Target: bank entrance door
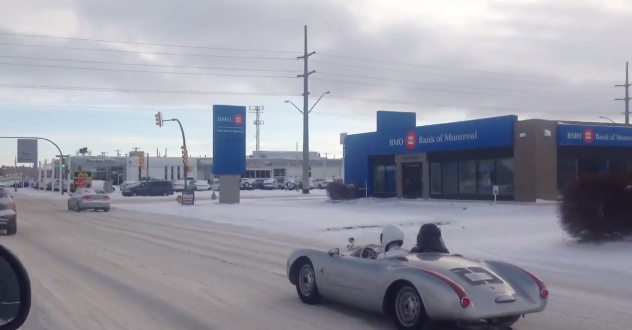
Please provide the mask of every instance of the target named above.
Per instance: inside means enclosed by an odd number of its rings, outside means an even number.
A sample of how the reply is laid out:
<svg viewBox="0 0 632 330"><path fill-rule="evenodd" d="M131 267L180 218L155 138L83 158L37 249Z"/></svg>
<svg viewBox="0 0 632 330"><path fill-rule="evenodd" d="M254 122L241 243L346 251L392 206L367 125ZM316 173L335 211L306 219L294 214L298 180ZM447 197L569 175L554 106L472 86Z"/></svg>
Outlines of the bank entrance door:
<svg viewBox="0 0 632 330"><path fill-rule="evenodd" d="M414 199L423 197L423 163L419 162L412 163L402 163L402 194L404 198Z"/></svg>

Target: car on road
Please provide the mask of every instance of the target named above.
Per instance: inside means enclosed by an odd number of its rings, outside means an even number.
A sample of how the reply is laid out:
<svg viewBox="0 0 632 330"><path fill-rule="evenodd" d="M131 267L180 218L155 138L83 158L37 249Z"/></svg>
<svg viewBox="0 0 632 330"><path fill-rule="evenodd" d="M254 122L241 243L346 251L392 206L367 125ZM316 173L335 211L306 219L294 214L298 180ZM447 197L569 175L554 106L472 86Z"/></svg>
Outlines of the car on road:
<svg viewBox="0 0 632 330"><path fill-rule="evenodd" d="M393 318L398 329L403 330L422 329L432 321L449 323L460 328L486 327L505 330L511 329L512 325L525 315L544 311L548 302L549 292L543 281L531 272L507 262L469 259L459 255L432 252L414 253L390 257L376 258L384 250L378 243L355 247L352 237L347 247L343 253L337 248L326 251L303 249L293 251L287 260L287 277L296 290L301 301L312 305L320 303L322 298L358 308L383 313Z"/></svg>
<svg viewBox="0 0 632 330"><path fill-rule="evenodd" d="M69 210L73 210L77 212L81 212L83 210L91 209L96 211L98 210L102 210L109 213L111 205L110 202L110 197L106 194L96 190L92 188L80 188L75 190L75 192L70 194L67 204Z"/></svg>
<svg viewBox="0 0 632 330"><path fill-rule="evenodd" d="M15 202L12 197L5 188L0 188L0 230L6 230L7 235L15 235L17 232L17 211Z"/></svg>
<svg viewBox="0 0 632 330"><path fill-rule="evenodd" d="M174 195L174 190L171 182L164 180L153 180L145 182L141 182L137 185L131 186L127 188L121 192L122 196L128 197L133 196L167 196Z"/></svg>

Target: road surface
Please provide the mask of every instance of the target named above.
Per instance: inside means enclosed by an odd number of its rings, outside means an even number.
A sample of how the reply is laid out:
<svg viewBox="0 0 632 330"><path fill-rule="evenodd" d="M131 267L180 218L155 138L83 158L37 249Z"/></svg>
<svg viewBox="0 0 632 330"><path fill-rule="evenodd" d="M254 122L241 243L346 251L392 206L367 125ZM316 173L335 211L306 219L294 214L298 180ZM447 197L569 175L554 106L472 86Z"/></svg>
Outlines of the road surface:
<svg viewBox="0 0 632 330"><path fill-rule="evenodd" d="M318 306L308 306L300 303L293 288L285 278L285 259L290 250L300 245L292 239L273 236L251 229L169 216L160 216L113 209L110 213L68 212L63 200L42 200L18 196L19 227L17 236L0 238L0 243L9 247L22 259L31 276L34 300L31 315L22 329L27 330L179 330L300 329L305 330L376 329L394 329L390 321L383 317L329 303ZM632 317L632 288L614 286L627 279L622 274L562 274L543 270L540 274L547 281L552 295L548 310L544 313L526 318L515 324L517 330L624 330ZM595 277L601 281L599 286L594 281Z"/></svg>

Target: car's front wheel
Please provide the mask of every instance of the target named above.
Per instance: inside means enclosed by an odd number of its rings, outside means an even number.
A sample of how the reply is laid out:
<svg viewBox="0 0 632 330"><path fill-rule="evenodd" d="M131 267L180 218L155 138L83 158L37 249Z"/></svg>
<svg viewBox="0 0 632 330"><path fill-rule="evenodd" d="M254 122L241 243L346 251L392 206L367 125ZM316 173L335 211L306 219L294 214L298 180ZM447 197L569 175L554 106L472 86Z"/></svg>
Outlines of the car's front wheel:
<svg viewBox="0 0 632 330"><path fill-rule="evenodd" d="M310 260L306 260L301 262L296 283L296 287L298 295L302 302L307 304L314 305L318 304L322 301L322 297L319 292L316 282L315 273L313 265Z"/></svg>
<svg viewBox="0 0 632 330"><path fill-rule="evenodd" d="M398 289L391 302L392 315L399 330L417 330L422 328L428 321L428 319L422 299L416 289L411 284L403 284Z"/></svg>

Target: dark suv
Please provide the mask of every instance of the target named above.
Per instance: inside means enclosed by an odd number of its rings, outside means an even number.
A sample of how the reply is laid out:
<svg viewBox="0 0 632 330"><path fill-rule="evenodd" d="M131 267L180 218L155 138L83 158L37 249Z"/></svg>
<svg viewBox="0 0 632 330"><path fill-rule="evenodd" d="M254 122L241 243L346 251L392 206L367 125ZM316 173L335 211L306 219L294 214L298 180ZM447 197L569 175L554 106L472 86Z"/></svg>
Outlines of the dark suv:
<svg viewBox="0 0 632 330"><path fill-rule="evenodd" d="M126 188L122 193L123 196L168 196L174 194L173 186L171 182L162 180L152 180L147 182L140 182L139 184Z"/></svg>

